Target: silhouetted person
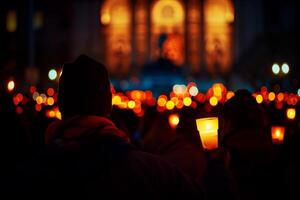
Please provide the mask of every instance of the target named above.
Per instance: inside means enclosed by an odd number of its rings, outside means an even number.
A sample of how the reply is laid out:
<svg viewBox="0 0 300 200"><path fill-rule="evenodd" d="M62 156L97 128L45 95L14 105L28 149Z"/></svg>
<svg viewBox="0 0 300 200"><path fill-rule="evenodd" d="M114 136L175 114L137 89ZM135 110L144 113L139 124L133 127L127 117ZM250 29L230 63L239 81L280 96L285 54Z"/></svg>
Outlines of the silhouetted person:
<svg viewBox="0 0 300 200"><path fill-rule="evenodd" d="M272 168L271 164L272 158L271 152L272 148L271 140L269 134L265 128L266 117L263 111L249 91L245 90L238 90L233 98L232 98L225 103L222 113L222 131L224 139L224 144L227 149L229 149L231 158L230 164L230 168L237 182L239 195L241 199L269 199L273 196L275 188L272 185Z"/></svg>
<svg viewBox="0 0 300 200"><path fill-rule="evenodd" d="M46 133L46 139L47 149L45 154L35 163L30 167L31 173L25 179L24 193L42 199L54 198L77 199L114 199L118 198L127 199L191 199L195 198L201 199L201 192L184 175L171 165L155 156L136 150L130 143L126 134L116 127L108 117L111 111L111 94L108 73L105 66L84 55L78 58L72 63L64 65L63 70L59 83L58 105L62 114L62 120L50 125Z"/></svg>
<svg viewBox="0 0 300 200"><path fill-rule="evenodd" d="M178 125L176 129L176 136L161 150L160 154L165 158L175 164L187 174L194 178L200 182L202 181L207 167L207 162L202 146L200 142L199 134L197 130L195 121L196 117L195 118L196 113L194 109L188 108L183 108L180 113L180 120Z"/></svg>

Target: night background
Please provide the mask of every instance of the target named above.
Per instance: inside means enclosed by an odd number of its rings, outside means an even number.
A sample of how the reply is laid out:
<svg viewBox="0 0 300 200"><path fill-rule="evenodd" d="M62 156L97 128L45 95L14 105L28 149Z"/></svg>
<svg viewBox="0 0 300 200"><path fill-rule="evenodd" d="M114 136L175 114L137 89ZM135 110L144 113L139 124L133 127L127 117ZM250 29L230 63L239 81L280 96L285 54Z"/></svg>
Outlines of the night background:
<svg viewBox="0 0 300 200"><path fill-rule="evenodd" d="M237 89L246 89L251 92L257 104L265 110L266 132L271 137L271 126L285 126L285 141L273 143L275 163L287 170L281 178L285 193L291 193L291 199L296 199L296 189L299 179L292 177L299 173L294 162L296 147L299 143L300 87L300 3L296 0L109 0L1 0L0 5L0 114L3 124L8 123L2 128L4 133L12 133L4 137L9 149L21 160L26 156L34 154L44 148L44 133L50 122L63 119L57 105L57 88L63 65L72 62L81 54L85 54L106 65L110 76L113 109L111 118L119 128L128 134L132 142L145 151L162 155L161 149L167 148L169 141L192 122L197 134L195 119L201 117L219 116L225 103L234 96ZM166 131L165 136L154 133L160 129Z"/></svg>

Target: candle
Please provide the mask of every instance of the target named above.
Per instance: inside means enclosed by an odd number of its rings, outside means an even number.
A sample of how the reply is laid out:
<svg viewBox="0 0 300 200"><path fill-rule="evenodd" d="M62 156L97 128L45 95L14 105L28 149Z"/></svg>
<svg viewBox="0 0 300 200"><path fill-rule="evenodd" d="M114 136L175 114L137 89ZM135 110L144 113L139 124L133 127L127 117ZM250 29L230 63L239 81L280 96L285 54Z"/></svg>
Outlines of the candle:
<svg viewBox="0 0 300 200"><path fill-rule="evenodd" d="M177 114L171 114L169 117L168 122L169 120L169 124L171 128L175 129L179 123L180 119L179 120L179 115Z"/></svg>
<svg viewBox="0 0 300 200"><path fill-rule="evenodd" d="M285 127L281 126L272 126L271 131L271 133L273 144L282 144L284 139L285 129Z"/></svg>
<svg viewBox="0 0 300 200"><path fill-rule="evenodd" d="M210 118L204 118L196 119L197 130L199 131L200 136L203 148L207 150L211 150L219 148L218 147L218 118L216 117L212 117Z"/></svg>

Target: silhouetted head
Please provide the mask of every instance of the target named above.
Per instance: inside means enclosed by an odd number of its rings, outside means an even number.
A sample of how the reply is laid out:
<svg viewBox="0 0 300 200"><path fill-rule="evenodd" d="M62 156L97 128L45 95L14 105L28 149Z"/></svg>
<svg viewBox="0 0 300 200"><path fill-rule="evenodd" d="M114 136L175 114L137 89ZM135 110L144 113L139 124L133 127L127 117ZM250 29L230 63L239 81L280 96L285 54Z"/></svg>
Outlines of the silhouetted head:
<svg viewBox="0 0 300 200"><path fill-rule="evenodd" d="M62 113L63 118L67 117L71 117L77 115L84 115L107 116L111 113L111 94L110 85L107 68L102 64L85 55L80 55L74 62L65 64L63 68L62 74L59 81L58 102L59 109Z"/></svg>
<svg viewBox="0 0 300 200"><path fill-rule="evenodd" d="M263 109L258 105L255 99L252 95L248 90L243 89L236 92L234 97L233 97L225 103L222 111L223 127L225 132L229 130L236 129L255 129L264 128L265 124L265 121Z"/></svg>

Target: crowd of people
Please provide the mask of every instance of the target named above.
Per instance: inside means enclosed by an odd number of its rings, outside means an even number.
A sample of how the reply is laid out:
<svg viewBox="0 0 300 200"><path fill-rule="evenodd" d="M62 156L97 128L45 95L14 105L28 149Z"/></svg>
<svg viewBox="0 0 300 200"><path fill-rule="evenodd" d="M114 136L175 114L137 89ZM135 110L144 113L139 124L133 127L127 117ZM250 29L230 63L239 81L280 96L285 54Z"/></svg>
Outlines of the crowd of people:
<svg viewBox="0 0 300 200"><path fill-rule="evenodd" d="M10 97L5 91L1 91L0 108L3 161L2 180L5 185L3 189L11 195L40 199L94 199L98 198L113 199L119 198L132 199L299 199L300 164L297 148L299 144L299 122L287 123L287 134L283 145L273 145L270 130L273 121L284 123L283 119L274 119L274 111L270 107L259 105L248 90L238 90L232 98L209 113L201 106L196 109L189 107L179 110L180 121L175 130L169 126L168 117L171 111L159 112L153 107L147 108L142 118L137 117L129 110L122 110L112 107L109 78L106 66L83 54L72 63L65 64L59 81L58 104L63 119L55 121L32 113L22 117L16 115ZM195 119L209 115L218 116L220 124L219 135L219 148L209 152L203 148L196 126Z"/></svg>

